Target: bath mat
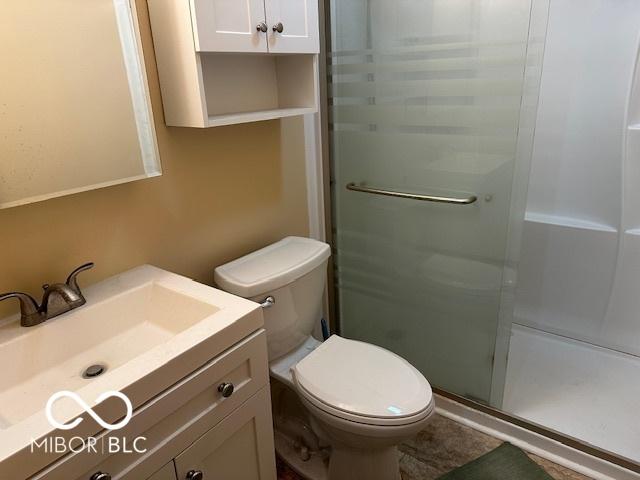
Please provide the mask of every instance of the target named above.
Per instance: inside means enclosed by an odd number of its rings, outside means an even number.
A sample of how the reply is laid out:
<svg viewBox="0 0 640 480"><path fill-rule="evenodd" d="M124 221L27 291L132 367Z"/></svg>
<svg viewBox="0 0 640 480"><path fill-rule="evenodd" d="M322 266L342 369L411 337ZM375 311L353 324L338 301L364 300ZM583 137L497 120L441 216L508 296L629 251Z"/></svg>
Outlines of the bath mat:
<svg viewBox="0 0 640 480"><path fill-rule="evenodd" d="M437 480L554 480L521 450L509 443L504 443L492 451L442 476Z"/></svg>

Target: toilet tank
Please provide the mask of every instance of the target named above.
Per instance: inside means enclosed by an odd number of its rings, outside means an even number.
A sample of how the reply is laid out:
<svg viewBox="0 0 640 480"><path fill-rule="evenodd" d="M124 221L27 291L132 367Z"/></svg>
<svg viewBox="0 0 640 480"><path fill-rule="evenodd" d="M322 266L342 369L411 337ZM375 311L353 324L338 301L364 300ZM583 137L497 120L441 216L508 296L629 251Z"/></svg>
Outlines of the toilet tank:
<svg viewBox="0 0 640 480"><path fill-rule="evenodd" d="M215 283L222 289L228 292L263 304L267 297L273 297L275 303L263 309L270 361L285 355L299 346L308 338L321 318L323 295L326 282L327 264L330 254L330 248L328 244L308 238L298 237L287 237L282 240L224 265L217 267L214 275Z"/></svg>

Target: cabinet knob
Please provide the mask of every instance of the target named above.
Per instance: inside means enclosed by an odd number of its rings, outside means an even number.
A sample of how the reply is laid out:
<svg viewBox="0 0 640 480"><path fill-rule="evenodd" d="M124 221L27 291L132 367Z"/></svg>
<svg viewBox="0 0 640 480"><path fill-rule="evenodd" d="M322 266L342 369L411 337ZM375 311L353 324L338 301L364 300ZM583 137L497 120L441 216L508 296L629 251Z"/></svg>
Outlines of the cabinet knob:
<svg viewBox="0 0 640 480"><path fill-rule="evenodd" d="M96 472L91 476L90 480L111 480L112 478L110 474L102 472Z"/></svg>
<svg viewBox="0 0 640 480"><path fill-rule="evenodd" d="M224 398L228 398L232 395L234 391L234 387L233 383L228 382L230 383L223 383L218 386L218 390L222 395Z"/></svg>
<svg viewBox="0 0 640 480"><path fill-rule="evenodd" d="M256 29L259 32L266 33L268 29L268 27L266 23L264 22L259 22L261 23L257 24Z"/></svg>
<svg viewBox="0 0 640 480"><path fill-rule="evenodd" d="M280 22L278 23L272 27L272 29L274 32L281 33L283 32L284 28L283 24Z"/></svg>
<svg viewBox="0 0 640 480"><path fill-rule="evenodd" d="M192 470L188 472L186 476L186 480L203 480L204 476L202 471L196 470Z"/></svg>

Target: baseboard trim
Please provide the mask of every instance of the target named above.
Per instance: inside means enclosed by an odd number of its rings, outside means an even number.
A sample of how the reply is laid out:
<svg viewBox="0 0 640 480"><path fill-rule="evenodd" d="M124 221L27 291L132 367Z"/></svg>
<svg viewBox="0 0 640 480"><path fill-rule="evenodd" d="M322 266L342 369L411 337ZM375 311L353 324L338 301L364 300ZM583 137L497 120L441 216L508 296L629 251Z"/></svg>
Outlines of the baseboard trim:
<svg viewBox="0 0 640 480"><path fill-rule="evenodd" d="M532 431L505 420L458 402L451 398L436 394L436 412L445 417L469 427L513 444L522 449L596 480L640 480L640 473L638 473L571 447L563 443Z"/></svg>

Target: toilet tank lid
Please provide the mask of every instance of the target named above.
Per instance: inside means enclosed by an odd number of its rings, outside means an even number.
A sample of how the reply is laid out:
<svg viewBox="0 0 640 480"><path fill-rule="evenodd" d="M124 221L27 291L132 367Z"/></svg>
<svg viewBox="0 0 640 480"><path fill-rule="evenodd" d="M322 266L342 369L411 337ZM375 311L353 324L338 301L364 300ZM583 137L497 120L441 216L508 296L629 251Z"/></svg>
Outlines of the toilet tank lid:
<svg viewBox="0 0 640 480"><path fill-rule="evenodd" d="M216 268L214 275L215 284L228 292L244 297L251 297L265 293L284 286L310 272L328 259L330 255L330 248L328 244L308 238L291 236L261 249Z"/></svg>

